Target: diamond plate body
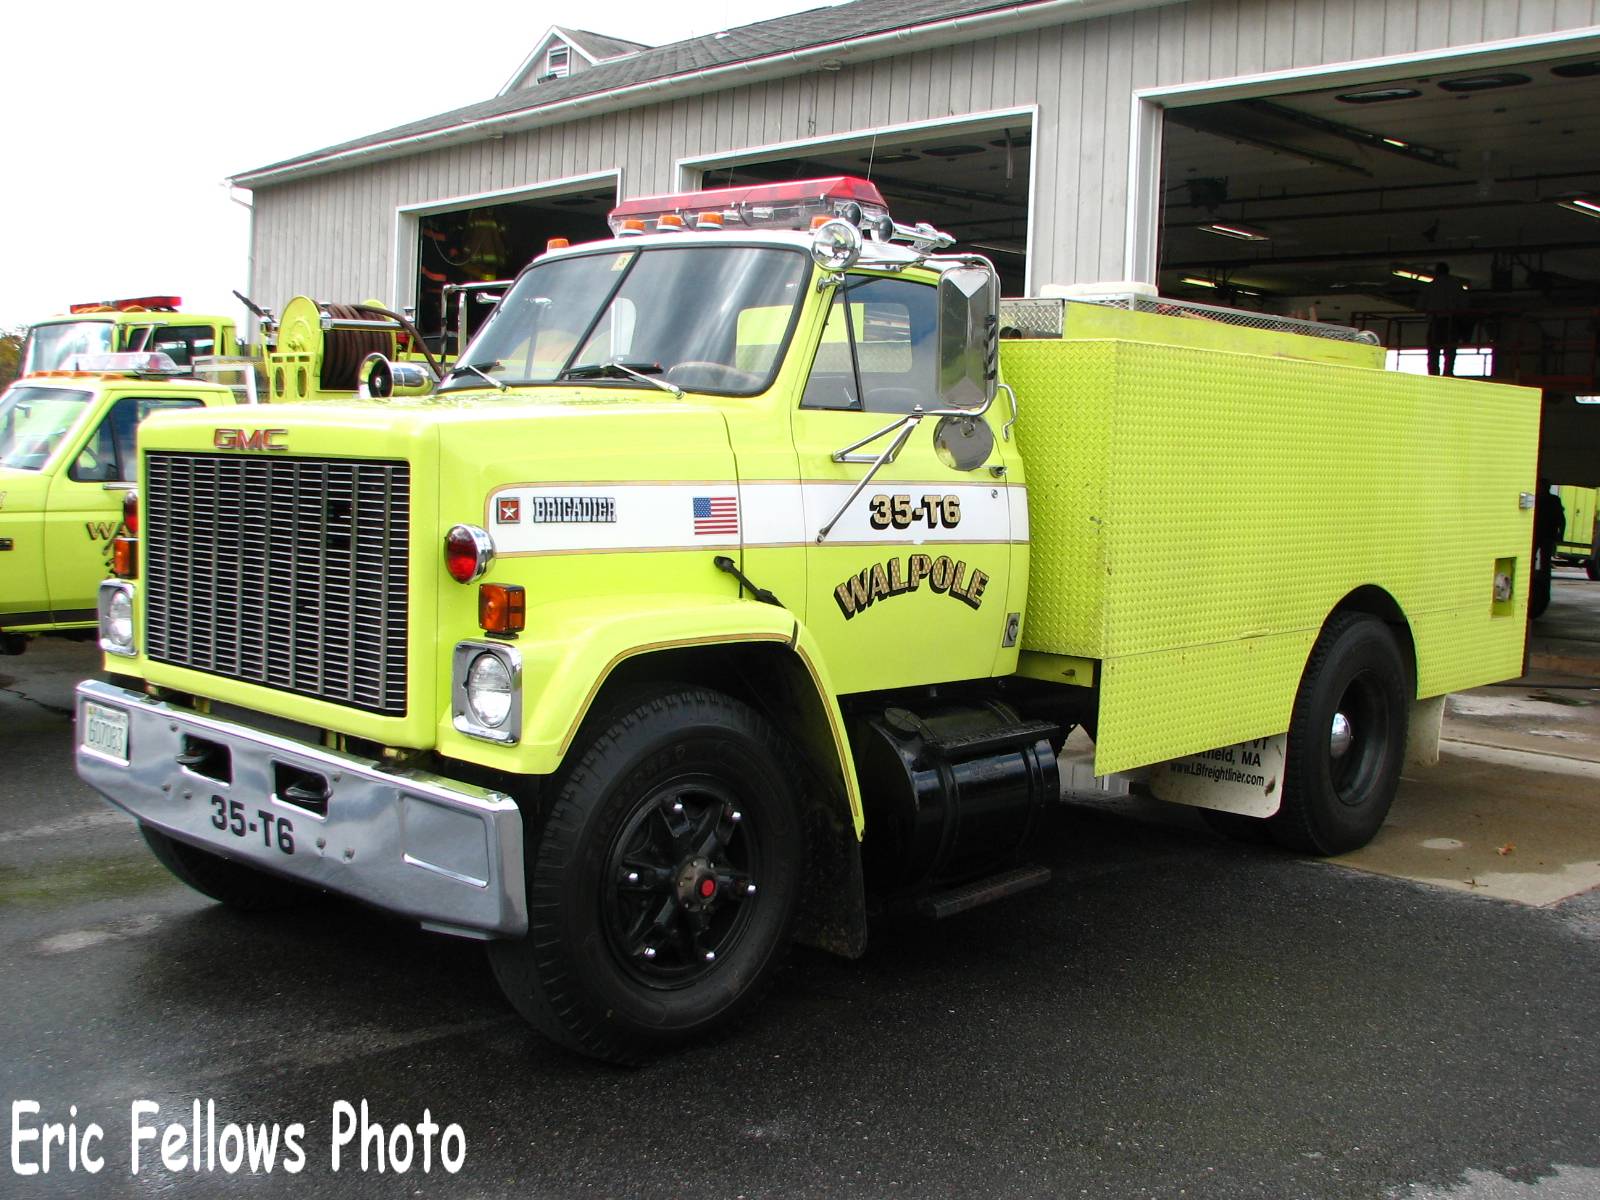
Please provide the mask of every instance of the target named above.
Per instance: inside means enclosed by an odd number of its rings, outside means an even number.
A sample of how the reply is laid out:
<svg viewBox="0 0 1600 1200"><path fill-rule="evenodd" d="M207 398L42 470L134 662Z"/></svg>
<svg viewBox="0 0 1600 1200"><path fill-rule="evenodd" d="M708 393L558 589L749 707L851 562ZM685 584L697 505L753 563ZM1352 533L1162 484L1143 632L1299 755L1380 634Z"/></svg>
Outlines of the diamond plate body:
<svg viewBox="0 0 1600 1200"><path fill-rule="evenodd" d="M1024 649L1098 659L1102 663L1096 771L1104 773L1284 731L1309 648L1330 611L1359 588L1380 587L1403 611L1415 642L1419 698L1505 678L1520 672L1532 516L1517 500L1534 486L1539 393L1500 385L1403 375L1358 364L1298 337L1253 332L1248 353L1222 349L1208 322L1072 307L1063 339L1004 342L1001 361L1022 406L1018 435L1029 479L1032 555ZM1516 595L1512 605L1493 605L1495 562L1515 559Z"/></svg>

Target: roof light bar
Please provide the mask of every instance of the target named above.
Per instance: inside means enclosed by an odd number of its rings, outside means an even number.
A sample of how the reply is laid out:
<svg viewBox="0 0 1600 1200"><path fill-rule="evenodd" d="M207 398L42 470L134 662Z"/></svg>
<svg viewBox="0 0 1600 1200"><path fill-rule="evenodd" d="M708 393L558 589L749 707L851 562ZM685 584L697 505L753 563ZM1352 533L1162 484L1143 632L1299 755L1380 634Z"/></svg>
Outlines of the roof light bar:
<svg viewBox="0 0 1600 1200"><path fill-rule="evenodd" d="M109 312L174 311L181 307L181 298L177 296L157 295L78 303L69 306L69 313L75 314Z"/></svg>
<svg viewBox="0 0 1600 1200"><path fill-rule="evenodd" d="M645 232L688 225L701 228L717 227L718 221L701 221L701 217L718 217L723 229L809 230L813 217L842 218L857 226L889 217L887 206L876 186L871 181L849 176L646 196L624 201L610 212L608 220L614 235L635 229Z"/></svg>

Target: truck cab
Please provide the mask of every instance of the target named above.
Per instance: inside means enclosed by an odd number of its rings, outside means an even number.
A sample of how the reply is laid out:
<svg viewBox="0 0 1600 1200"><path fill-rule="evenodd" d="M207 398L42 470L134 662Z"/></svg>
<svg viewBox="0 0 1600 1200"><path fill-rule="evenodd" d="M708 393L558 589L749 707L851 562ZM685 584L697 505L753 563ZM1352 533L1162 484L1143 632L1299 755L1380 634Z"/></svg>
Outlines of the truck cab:
<svg viewBox="0 0 1600 1200"><path fill-rule="evenodd" d="M137 426L155 412L234 404L230 388L177 377L178 365L158 355L141 354L77 359L93 369L37 372L19 379L0 395L0 649L19 654L31 637L43 633L88 633L94 629L96 593L123 522L125 498L135 485Z"/></svg>
<svg viewBox="0 0 1600 1200"><path fill-rule="evenodd" d="M146 296L72 304L67 314L42 320L29 327L22 350L20 376L68 368L74 356L130 352L166 354L178 367L189 368L197 358L235 356L238 352L235 323L227 317L182 312L180 296Z"/></svg>

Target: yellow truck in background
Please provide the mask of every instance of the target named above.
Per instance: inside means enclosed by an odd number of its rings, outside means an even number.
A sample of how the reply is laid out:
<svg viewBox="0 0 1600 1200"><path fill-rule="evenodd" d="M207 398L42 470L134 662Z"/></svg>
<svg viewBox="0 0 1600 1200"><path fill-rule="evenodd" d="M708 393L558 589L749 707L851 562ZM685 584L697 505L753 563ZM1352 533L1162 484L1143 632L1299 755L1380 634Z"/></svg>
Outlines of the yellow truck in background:
<svg viewBox="0 0 1600 1200"><path fill-rule="evenodd" d="M182 369L162 354L137 353L73 356L86 369L39 371L18 380L0 395L0 654L20 654L38 634L90 635L96 624L96 597L123 522L125 501L134 484L136 427L147 417L162 410L234 405L235 393L224 385L178 377Z"/></svg>
<svg viewBox="0 0 1600 1200"><path fill-rule="evenodd" d="M1600 580L1600 538L1597 534L1597 520L1596 499L1600 492L1596 488L1562 485L1558 490L1564 514L1564 530L1555 547L1555 556L1584 567L1590 580Z"/></svg>
<svg viewBox="0 0 1600 1200"><path fill-rule="evenodd" d="M18 377L66 368L76 356L137 352L165 354L180 367L188 367L198 357L237 355L239 347L235 325L230 317L182 312L180 296L152 295L72 304L66 314L41 320L28 328L21 355Z"/></svg>
<svg viewBox="0 0 1600 1200"><path fill-rule="evenodd" d="M1444 694L1520 673L1527 606L1540 397L1524 388L1384 372L1382 350L1352 330L1182 303L1132 291L1001 303L993 267L929 226L898 223L870 182L843 177L627 200L612 215L613 238L550 251L525 268L453 367L420 381L369 355L359 380L390 401L161 414L140 430L136 539L98 598L107 679L79 685L76 758L81 776L139 823L152 852L181 879L222 902L259 909L329 890L487 945L494 974L515 1008L558 1044L628 1062L722 1027L752 1007L792 940L861 955L870 912L896 904L942 917L1047 881L1027 860L1043 814L1069 783L1141 775L1153 794L1207 810L1227 831L1331 855L1372 839L1391 807L1404 761L1434 757ZM1065 750L1077 726L1095 739L1087 761Z"/></svg>

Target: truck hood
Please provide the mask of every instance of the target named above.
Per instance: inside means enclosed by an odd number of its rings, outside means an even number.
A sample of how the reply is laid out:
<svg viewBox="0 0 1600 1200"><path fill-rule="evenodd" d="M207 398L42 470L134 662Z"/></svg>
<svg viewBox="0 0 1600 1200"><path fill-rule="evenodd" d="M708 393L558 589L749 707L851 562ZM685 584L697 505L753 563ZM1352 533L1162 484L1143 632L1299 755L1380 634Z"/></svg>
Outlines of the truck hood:
<svg viewBox="0 0 1600 1200"><path fill-rule="evenodd" d="M737 477L726 420L718 406L644 390L576 387L511 394L480 392L388 402L321 403L159 413L142 424L138 439L143 450L328 458L402 459L412 464L413 510L420 522L435 504L441 528L462 522L493 528L488 507L494 491L519 484L582 484L628 482L734 482Z"/></svg>

